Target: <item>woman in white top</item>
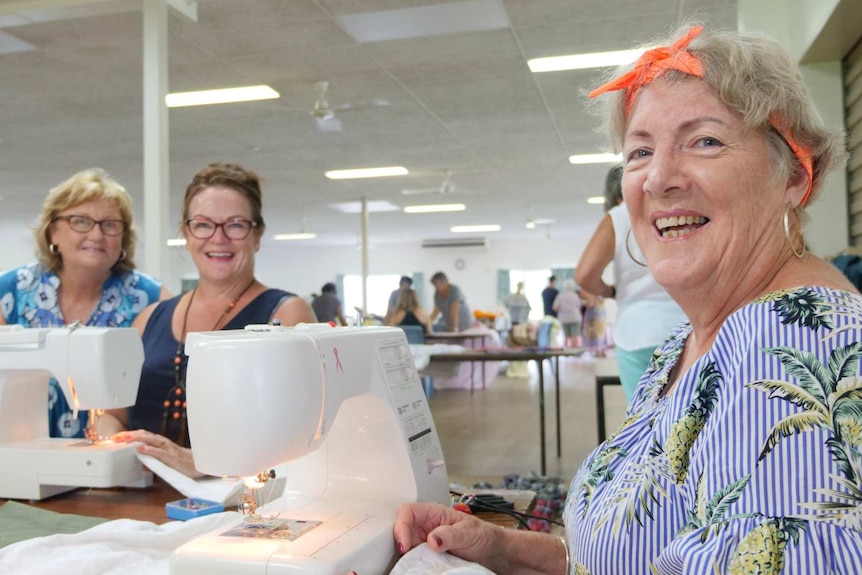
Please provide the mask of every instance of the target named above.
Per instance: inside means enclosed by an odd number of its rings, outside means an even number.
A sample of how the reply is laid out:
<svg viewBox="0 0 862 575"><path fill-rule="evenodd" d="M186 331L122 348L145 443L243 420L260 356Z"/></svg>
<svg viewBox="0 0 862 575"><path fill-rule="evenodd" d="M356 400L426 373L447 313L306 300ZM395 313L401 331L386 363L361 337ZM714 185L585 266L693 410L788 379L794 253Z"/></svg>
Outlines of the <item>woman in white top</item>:
<svg viewBox="0 0 862 575"><path fill-rule="evenodd" d="M632 398L635 389L649 362L653 352L668 336L672 328L686 319L681 309L654 279L630 231L629 215L622 201L620 178L623 170L618 166L611 169L606 177L605 202L606 214L595 231L582 256L576 271L576 281L586 291L605 297L615 297L618 306L617 319L613 334L621 382L628 400ZM605 268L613 261L614 286L607 285L602 278Z"/></svg>

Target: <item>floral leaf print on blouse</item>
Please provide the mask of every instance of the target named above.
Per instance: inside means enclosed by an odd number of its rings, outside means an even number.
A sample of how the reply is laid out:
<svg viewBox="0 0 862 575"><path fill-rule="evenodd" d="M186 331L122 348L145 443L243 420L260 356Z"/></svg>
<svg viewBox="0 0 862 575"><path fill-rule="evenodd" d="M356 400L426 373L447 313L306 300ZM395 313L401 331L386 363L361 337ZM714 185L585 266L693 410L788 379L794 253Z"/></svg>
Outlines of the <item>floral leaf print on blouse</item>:
<svg viewBox="0 0 862 575"><path fill-rule="evenodd" d="M862 350L862 343L856 342L847 346L833 349L825 366L811 352L803 352L786 347L764 348L764 352L778 357L788 374L797 380L797 384L776 380L761 380L750 382L745 386L768 393L770 398L780 399L792 403L805 411L787 416L774 425L761 450L758 461L762 461L781 440L795 434L822 429L830 431L833 436L825 441L830 453L847 479L856 483L860 482L859 447L853 443L859 435L857 431L862 423L862 380L852 376L857 371Z"/></svg>
<svg viewBox="0 0 862 575"><path fill-rule="evenodd" d="M661 508L661 501L657 494L663 499L667 499L667 492L660 480L668 482L671 478L667 468L666 459L657 440L653 438L646 457L635 465L630 465L619 480L617 489L610 501L610 505L602 510L602 517L594 527L594 531L599 530L605 523L613 518L613 533L617 535L623 523L627 527L633 522L644 525L641 513L652 521L654 517L652 507Z"/></svg>
<svg viewBox="0 0 862 575"><path fill-rule="evenodd" d="M751 479L751 474L748 474L720 489L710 496L706 490L706 482L702 474L698 480L696 501L694 510L689 510L687 523L677 532L677 537L685 535L699 529L704 529L700 538L702 543L712 534L718 532L729 524L734 519L753 517L752 513L727 515L728 508L738 501Z"/></svg>
<svg viewBox="0 0 862 575"><path fill-rule="evenodd" d="M627 451L619 447L607 447L595 455L589 462L587 472L578 484L575 489L581 496L584 506L582 510L582 516L586 515L592 495L595 490L602 481L608 481L613 478L613 473L610 468L612 461L627 456Z"/></svg>
<svg viewBox="0 0 862 575"><path fill-rule="evenodd" d="M756 302L773 302L772 309L780 315L782 324L789 325L795 323L816 330L822 327L832 329L829 306L821 295L809 288L801 288L793 290L781 290L768 294Z"/></svg>
<svg viewBox="0 0 862 575"><path fill-rule="evenodd" d="M667 455L669 468L675 482L680 486L684 481L689 467L689 452L705 425L707 420L714 410L718 400L718 393L723 381L722 375L716 367L715 362L709 361L701 370L692 396L692 400L682 417L673 423L663 449Z"/></svg>
<svg viewBox="0 0 862 575"><path fill-rule="evenodd" d="M806 522L802 520L789 518L772 518L766 520L750 531L746 535L735 549L728 565L728 575L779 575L783 568L786 545L791 539L798 544L800 532L804 529Z"/></svg>
<svg viewBox="0 0 862 575"><path fill-rule="evenodd" d="M649 365L654 368L654 375L643 394L656 402L661 397L661 393L668 383L671 371L678 361L681 355L691 331L691 324L685 323L678 326L668 339L666 345L659 348L655 351Z"/></svg>
<svg viewBox="0 0 862 575"><path fill-rule="evenodd" d="M838 476L830 475L831 478L844 487L845 491L829 489L816 489L818 493L827 497L828 501L814 502L803 506L822 513L812 519L817 520L829 520L836 519L842 522L847 528L862 532L862 489L852 482Z"/></svg>

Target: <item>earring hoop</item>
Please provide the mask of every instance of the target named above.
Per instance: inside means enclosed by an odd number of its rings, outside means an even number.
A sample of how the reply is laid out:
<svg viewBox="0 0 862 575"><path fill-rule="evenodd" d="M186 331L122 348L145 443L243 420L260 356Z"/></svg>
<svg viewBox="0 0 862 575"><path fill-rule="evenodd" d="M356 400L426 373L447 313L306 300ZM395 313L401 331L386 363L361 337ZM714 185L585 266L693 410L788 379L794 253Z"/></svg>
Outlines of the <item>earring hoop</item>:
<svg viewBox="0 0 862 575"><path fill-rule="evenodd" d="M123 249L121 251L120 257L117 263L125 261L126 257L127 257L127 253L125 249Z"/></svg>
<svg viewBox="0 0 862 575"><path fill-rule="evenodd" d="M642 262L635 258L629 246L629 239L633 230L630 227L626 234L625 245L626 251L630 259L636 264L642 267L648 267L648 264Z"/></svg>
<svg viewBox="0 0 862 575"><path fill-rule="evenodd" d="M783 218L784 232L794 256L800 259L805 255L806 251L805 241L803 236L801 251L797 252L797 251L794 245L790 229L789 214L790 210L797 210L788 203L784 212Z"/></svg>
<svg viewBox="0 0 862 575"><path fill-rule="evenodd" d="M51 254L55 255L59 255L59 250L56 244L51 243L50 245L49 243L49 250Z"/></svg>

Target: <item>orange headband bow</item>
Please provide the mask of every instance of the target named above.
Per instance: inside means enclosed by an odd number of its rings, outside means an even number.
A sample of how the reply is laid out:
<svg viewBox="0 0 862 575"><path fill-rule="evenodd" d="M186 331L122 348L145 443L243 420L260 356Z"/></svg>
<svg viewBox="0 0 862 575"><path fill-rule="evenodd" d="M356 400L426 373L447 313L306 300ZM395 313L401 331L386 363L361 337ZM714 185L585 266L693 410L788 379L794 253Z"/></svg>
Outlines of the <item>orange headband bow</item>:
<svg viewBox="0 0 862 575"><path fill-rule="evenodd" d="M703 26L694 26L670 47L660 47L645 51L635 63L633 69L597 88L589 93L589 97L593 98L605 93L620 90L625 90L624 98L626 114L628 116L639 89L653 81L669 70L676 70L695 77L702 78L703 68L696 56L686 49L691 41L700 35L703 30ZM800 205L805 205L811 193L813 184L813 155L811 150L798 144L790 132L780 127L780 123L771 117L770 123L782 137L803 166L808 176L808 187Z"/></svg>
<svg viewBox="0 0 862 575"><path fill-rule="evenodd" d="M625 93L626 114L628 115L638 90L645 85L650 83L665 72L672 69L697 77L702 77L703 70L700 61L691 53L686 50L690 42L702 32L703 26L695 26L688 31L685 36L676 41L671 47L660 47L645 51L636 62L632 70L590 92L588 97L593 98L606 92L624 89Z"/></svg>

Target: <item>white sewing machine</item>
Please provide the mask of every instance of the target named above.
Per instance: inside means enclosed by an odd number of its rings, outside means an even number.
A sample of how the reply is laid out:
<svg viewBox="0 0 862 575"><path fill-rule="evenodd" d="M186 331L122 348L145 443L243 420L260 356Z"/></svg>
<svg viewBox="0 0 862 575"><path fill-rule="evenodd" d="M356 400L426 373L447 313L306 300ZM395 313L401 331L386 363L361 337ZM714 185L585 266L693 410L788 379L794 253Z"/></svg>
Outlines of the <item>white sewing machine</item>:
<svg viewBox="0 0 862 575"><path fill-rule="evenodd" d="M258 510L258 517L229 529L210 533L180 547L170 559L171 574L318 574L345 575L352 570L365 575L387 573L395 554L392 530L396 508L400 503L417 501L448 502L448 478L439 439L402 329L381 327L341 328L315 324L293 328L250 326L244 331L189 333L186 348L189 358L187 385L189 430L196 466L200 471L215 475L254 476L286 461L284 496Z"/></svg>
<svg viewBox="0 0 862 575"><path fill-rule="evenodd" d="M116 444L108 440L62 439L49 437L48 416L48 387L51 376L57 379L70 405L83 410L90 410L124 407L135 403L143 358L143 347L138 331L130 328L69 327L23 329L19 325L0 328L0 497L37 500L80 487L144 486L151 484L153 475L144 471L132 444ZM91 418L96 426L98 419L91 410ZM90 433L99 433L95 426Z"/></svg>

